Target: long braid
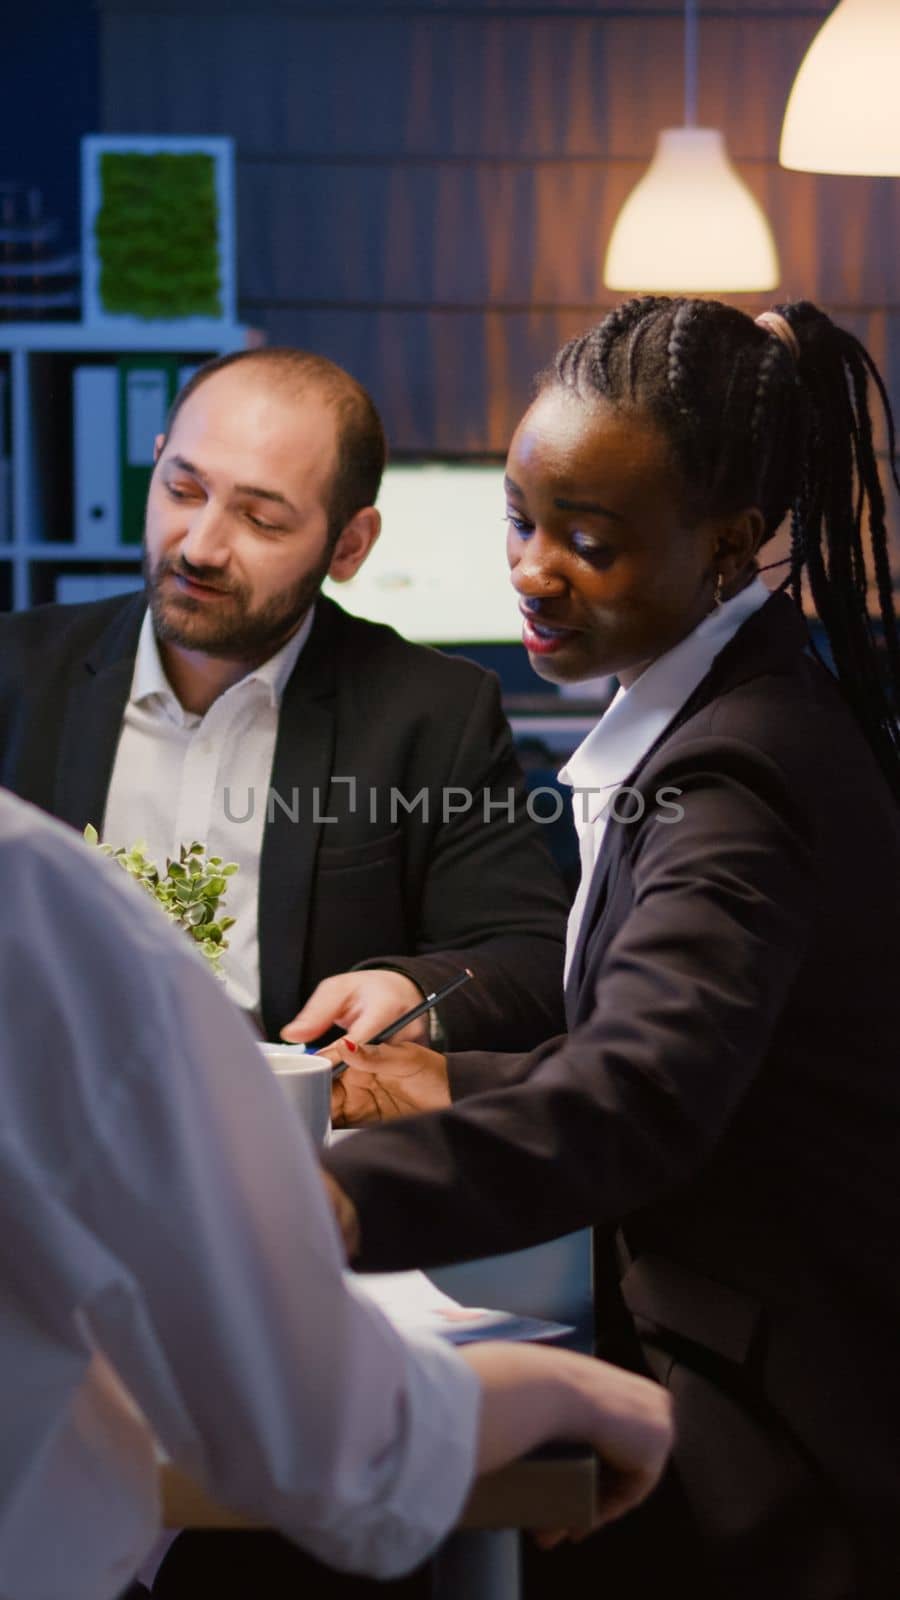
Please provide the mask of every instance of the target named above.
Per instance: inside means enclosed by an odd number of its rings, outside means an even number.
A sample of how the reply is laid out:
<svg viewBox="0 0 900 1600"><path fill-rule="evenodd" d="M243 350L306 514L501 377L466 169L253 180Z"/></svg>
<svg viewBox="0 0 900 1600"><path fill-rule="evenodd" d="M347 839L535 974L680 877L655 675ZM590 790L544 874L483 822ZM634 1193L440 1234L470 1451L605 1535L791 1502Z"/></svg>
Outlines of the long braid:
<svg viewBox="0 0 900 1600"><path fill-rule="evenodd" d="M802 520L796 506L791 507L790 531L789 584L792 597L797 608L802 609L802 575L806 561L804 531Z"/></svg>
<svg viewBox="0 0 900 1600"><path fill-rule="evenodd" d="M877 464L869 405L869 380L873 377L885 411L893 453L893 419L887 394L869 354L853 335L836 327L818 308L803 302L780 308L801 342L800 374L812 405L815 421L809 433L806 467L795 503L804 526L804 545L814 602L827 631L837 672L849 701L893 787L900 796L900 643L888 549L885 500ZM882 669L868 601L867 546L871 557L887 670ZM821 493L809 493L815 483Z"/></svg>
<svg viewBox="0 0 900 1600"><path fill-rule="evenodd" d="M789 371L792 359L784 344L775 338L770 338L759 360L750 416L749 430L752 447L764 457L761 474L765 475L768 457L776 444L769 433L766 424L771 413L773 388L779 380L791 375Z"/></svg>
<svg viewBox="0 0 900 1600"><path fill-rule="evenodd" d="M861 528L864 508L867 500L872 538L873 562L886 650L895 679L900 683L900 640L893 596L893 581L887 547L885 498L877 466L866 402L866 374L858 365L852 375L856 411L860 419L858 457L860 478L859 519ZM889 404L886 408L889 439L889 453L894 479L896 483L894 426Z"/></svg>
<svg viewBox="0 0 900 1600"><path fill-rule="evenodd" d="M898 489L893 418L885 386L871 356L857 340L807 301L775 308L788 330L785 342L741 312L713 301L645 296L624 302L588 335L567 345L542 381L559 383L588 401L593 395L643 411L666 432L682 479L686 515L696 518L759 507L768 540L789 515L791 540L787 587L800 609L805 573L815 609L826 631L836 674L895 794L900 800L900 636L894 600L883 492L872 435L869 384L880 396L887 424L891 473ZM869 609L870 571L883 642L881 646Z"/></svg>

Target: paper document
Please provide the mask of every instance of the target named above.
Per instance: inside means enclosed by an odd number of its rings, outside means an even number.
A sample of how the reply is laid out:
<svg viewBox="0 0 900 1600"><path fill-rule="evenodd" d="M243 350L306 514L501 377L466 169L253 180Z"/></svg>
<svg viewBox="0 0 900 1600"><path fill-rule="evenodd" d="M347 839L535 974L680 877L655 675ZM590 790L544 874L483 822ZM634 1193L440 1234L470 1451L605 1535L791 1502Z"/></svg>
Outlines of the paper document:
<svg viewBox="0 0 900 1600"><path fill-rule="evenodd" d="M353 1284L371 1298L401 1332L424 1332L437 1334L455 1344L490 1339L521 1340L526 1341L552 1339L573 1331L572 1327L561 1323L494 1310L464 1307L436 1287L422 1271L376 1274L347 1273Z"/></svg>

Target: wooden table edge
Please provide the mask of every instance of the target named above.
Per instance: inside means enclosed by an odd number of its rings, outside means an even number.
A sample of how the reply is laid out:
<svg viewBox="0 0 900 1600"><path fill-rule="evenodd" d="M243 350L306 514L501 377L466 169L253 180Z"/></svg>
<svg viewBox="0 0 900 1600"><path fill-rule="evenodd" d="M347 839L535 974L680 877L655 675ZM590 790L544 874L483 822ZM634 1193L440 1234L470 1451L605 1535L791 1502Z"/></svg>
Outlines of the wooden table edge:
<svg viewBox="0 0 900 1600"><path fill-rule="evenodd" d="M551 1529L588 1526L592 1520L597 1492L597 1459L586 1452L554 1459L525 1459L478 1479L464 1507L457 1526L466 1529L495 1529L512 1528ZM163 1524L167 1529L261 1529L264 1524L220 1505L176 1467L164 1463L160 1469L160 1489Z"/></svg>

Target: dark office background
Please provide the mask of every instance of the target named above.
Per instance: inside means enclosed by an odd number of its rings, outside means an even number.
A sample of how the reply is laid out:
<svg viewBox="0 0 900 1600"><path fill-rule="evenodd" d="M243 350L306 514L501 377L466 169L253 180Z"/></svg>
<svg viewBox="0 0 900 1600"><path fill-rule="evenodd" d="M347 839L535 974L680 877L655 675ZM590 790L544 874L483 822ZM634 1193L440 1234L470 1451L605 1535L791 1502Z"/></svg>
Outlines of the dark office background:
<svg viewBox="0 0 900 1600"><path fill-rule="evenodd" d="M535 373L560 343L613 301L601 282L603 252L616 211L652 153L657 128L681 121L681 0L576 5L560 0L420 0L416 3L281 0L37 0L4 23L4 92L0 100L3 175L33 179L77 242L77 140L82 131L232 134L237 142L240 310L270 338L315 347L349 367L374 391L398 452L502 452ZM804 294L821 301L865 338L900 396L900 329L896 289L900 242L900 187L895 180L824 177L785 172L776 165L780 120L792 77L831 0L736 0L700 6L700 121L724 127L733 159L771 217L783 261L782 298Z"/></svg>
<svg viewBox="0 0 900 1600"><path fill-rule="evenodd" d="M79 141L83 133L99 131L101 112L100 73L100 14L91 0L22 0L4 10L0 31L0 181L18 181L41 188L46 216L61 219L64 245L71 250L79 248L80 168Z"/></svg>
<svg viewBox="0 0 900 1600"><path fill-rule="evenodd" d="M39 185L47 213L61 217L69 249L79 244L79 139L84 132L230 135L236 140L239 313L269 339L317 349L346 366L372 390L396 455L502 455L538 370L561 342L593 322L616 299L602 285L602 259L616 213L651 157L658 128L682 121L682 1L428 0L312 3L308 0L33 0L3 22L0 175ZM775 300L810 296L867 342L900 405L900 184L891 179L841 178L785 172L776 162L780 124L792 77L831 0L725 0L700 6L699 122L724 128L732 158L772 221L781 257L783 283L773 297L736 297L752 313ZM538 685L516 645L475 652L500 672L508 695L533 694ZM526 756L533 782L553 781L538 743Z"/></svg>

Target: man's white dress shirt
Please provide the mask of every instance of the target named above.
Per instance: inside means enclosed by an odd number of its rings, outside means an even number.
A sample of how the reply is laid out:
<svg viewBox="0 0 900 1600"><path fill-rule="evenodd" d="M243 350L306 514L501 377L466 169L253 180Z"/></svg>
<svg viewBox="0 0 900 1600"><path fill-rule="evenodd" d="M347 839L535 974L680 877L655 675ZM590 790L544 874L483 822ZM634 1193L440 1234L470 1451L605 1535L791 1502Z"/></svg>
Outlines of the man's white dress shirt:
<svg viewBox="0 0 900 1600"><path fill-rule="evenodd" d="M572 804L581 857L581 879L568 919L565 972L568 976L590 887L609 816L609 807L620 787L671 722L712 667L713 661L745 621L767 601L771 593L758 576L733 598L714 608L684 640L650 664L629 689L620 688L608 709L560 771L559 779L573 788ZM630 814L626 795L618 803L622 819Z"/></svg>
<svg viewBox="0 0 900 1600"><path fill-rule="evenodd" d="M153 1441L220 1500L281 1529L326 1562L390 1577L424 1559L458 1515L473 1471L479 1408L479 1384L454 1351L433 1341L402 1339L370 1301L344 1283L340 1244L311 1145L243 1020L185 937L123 872L31 807L0 791L0 1016L0 1240L0 1595L15 1600L108 1600L127 1585L156 1537L159 1513Z"/></svg>
<svg viewBox="0 0 900 1600"><path fill-rule="evenodd" d="M240 871L230 878L223 911L236 918L221 965L228 992L240 1007L258 1016L260 1001L258 926L259 866L282 694L311 630L314 612L312 607L300 628L277 653L220 695L203 716L184 710L164 672L149 610L145 615L139 639L132 682L111 778L101 832L105 843L128 847L143 839L149 856L163 871L166 858L177 859L180 847L199 840L212 854L237 863Z"/></svg>

